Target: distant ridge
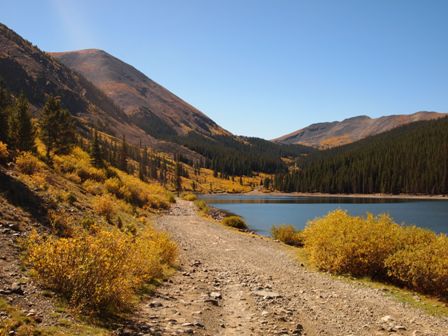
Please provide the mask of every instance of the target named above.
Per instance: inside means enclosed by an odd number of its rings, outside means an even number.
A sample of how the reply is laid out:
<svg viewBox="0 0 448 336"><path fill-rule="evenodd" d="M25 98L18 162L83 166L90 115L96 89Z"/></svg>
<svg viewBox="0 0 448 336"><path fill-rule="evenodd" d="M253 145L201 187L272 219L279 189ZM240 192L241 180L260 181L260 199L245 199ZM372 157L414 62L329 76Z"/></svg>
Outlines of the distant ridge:
<svg viewBox="0 0 448 336"><path fill-rule="evenodd" d="M420 111L409 115L397 115L385 116L378 118L371 118L365 115L348 118L342 121L327 122L314 124L286 135L279 137L272 141L285 144L300 144L310 146L317 148L330 148L354 142L370 136L385 132L392 129L412 122L419 121L436 119L448 115L444 113Z"/></svg>

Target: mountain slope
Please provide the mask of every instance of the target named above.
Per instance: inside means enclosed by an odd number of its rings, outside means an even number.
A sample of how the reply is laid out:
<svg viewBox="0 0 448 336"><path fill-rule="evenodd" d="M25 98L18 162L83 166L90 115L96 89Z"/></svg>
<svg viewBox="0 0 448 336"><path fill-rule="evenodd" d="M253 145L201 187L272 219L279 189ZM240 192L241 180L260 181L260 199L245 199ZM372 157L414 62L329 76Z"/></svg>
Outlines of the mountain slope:
<svg viewBox="0 0 448 336"><path fill-rule="evenodd" d="M24 93L35 108L41 108L49 94L63 97L63 105L80 120L96 125L111 134L120 135L124 133L132 140L140 138L148 144L153 142L152 138L148 136L138 128L132 125L128 116L98 89L83 77L56 61L8 28L0 23L0 79L5 87L15 94Z"/></svg>
<svg viewBox="0 0 448 336"><path fill-rule="evenodd" d="M249 175L254 171L260 171L270 173L278 172L287 169L281 156L295 156L310 152L312 150L303 146L276 144L262 139L241 137L236 136L223 129L201 112L155 82L133 67L103 51L95 49L88 49L79 51L52 53L54 57L69 67L85 76L126 112L127 116L135 125L156 138L166 140L188 148L206 157L205 166L223 174L223 176L233 175Z"/></svg>
<svg viewBox="0 0 448 336"><path fill-rule="evenodd" d="M184 135L192 131L206 136L221 135L229 135L231 134L220 127L204 114L146 76L136 69L102 50L90 49L68 52L50 53L56 58L70 68L82 74L116 103L120 107L125 111L133 123L152 135L159 138L167 138L174 135Z"/></svg>
<svg viewBox="0 0 448 336"><path fill-rule="evenodd" d="M327 150L316 152L305 158L298 160L298 169L287 174L277 176L275 180L277 189L284 191L339 193L354 194L358 193L419 194L448 194L448 116L435 120L421 121L408 124L380 134L346 145Z"/></svg>
<svg viewBox="0 0 448 336"><path fill-rule="evenodd" d="M377 118L371 118L367 116L359 116L346 119L340 122L336 121L335 122L317 123L273 140L274 142L288 144L301 144L319 148L329 148L354 142L361 139L387 131L392 129L415 121L430 120L445 116L448 114L433 112L419 112L409 115L394 115Z"/></svg>

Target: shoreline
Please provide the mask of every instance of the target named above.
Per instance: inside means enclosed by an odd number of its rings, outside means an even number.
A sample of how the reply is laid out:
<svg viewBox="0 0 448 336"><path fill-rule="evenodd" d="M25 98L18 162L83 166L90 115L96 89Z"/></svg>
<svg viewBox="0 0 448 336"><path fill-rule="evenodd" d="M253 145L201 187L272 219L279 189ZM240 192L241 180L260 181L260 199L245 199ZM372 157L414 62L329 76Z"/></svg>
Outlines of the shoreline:
<svg viewBox="0 0 448 336"><path fill-rule="evenodd" d="M289 193L273 191L275 192L263 192L259 190L255 190L245 193L226 193L204 194L205 195L236 195L259 196L283 196L306 197L318 197L341 198L367 198L378 199L382 198L387 199L399 199L432 200L448 200L448 195L425 195L403 194L394 195L390 194L382 194L378 193L372 194L340 194L318 193L309 193L295 192Z"/></svg>

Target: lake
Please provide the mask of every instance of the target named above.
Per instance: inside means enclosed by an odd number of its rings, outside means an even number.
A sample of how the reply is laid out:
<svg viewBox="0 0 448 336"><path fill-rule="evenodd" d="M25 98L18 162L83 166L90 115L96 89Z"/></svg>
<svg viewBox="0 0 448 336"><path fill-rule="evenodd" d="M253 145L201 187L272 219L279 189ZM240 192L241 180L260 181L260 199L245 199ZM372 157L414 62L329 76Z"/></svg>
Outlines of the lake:
<svg viewBox="0 0 448 336"><path fill-rule="evenodd" d="M203 195L199 197L213 206L236 214L244 218L250 229L264 235L270 235L270 230L273 225L286 224L291 224L298 229L303 229L309 220L323 216L334 209L345 209L352 215L364 215L368 212L375 214L388 213L398 223L406 225L414 225L430 229L438 233L448 233L448 200L428 200L406 199L376 198L319 197L291 196L256 195L243 195L228 194L224 195Z"/></svg>

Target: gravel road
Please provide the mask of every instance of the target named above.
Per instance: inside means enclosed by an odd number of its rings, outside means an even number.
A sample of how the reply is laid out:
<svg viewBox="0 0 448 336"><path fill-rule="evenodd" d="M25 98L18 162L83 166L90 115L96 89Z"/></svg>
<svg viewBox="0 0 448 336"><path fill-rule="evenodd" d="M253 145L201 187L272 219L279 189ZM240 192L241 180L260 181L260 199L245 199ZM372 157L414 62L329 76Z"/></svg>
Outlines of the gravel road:
<svg viewBox="0 0 448 336"><path fill-rule="evenodd" d="M150 302L145 303L137 318L141 321L146 321L152 325L151 330L164 335L194 334L199 335L385 335L439 336L448 335L448 317L433 317L394 299L379 289L373 289L361 284L339 280L326 274L309 270L301 265L295 256L294 249L267 238L234 230L198 215L192 203L179 200L169 213L156 219L156 226L170 233L180 246L180 270L176 275L159 287Z"/></svg>

